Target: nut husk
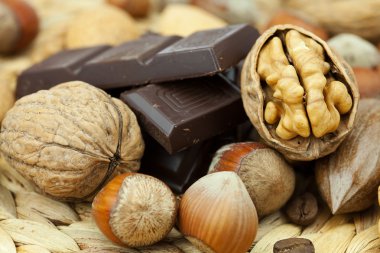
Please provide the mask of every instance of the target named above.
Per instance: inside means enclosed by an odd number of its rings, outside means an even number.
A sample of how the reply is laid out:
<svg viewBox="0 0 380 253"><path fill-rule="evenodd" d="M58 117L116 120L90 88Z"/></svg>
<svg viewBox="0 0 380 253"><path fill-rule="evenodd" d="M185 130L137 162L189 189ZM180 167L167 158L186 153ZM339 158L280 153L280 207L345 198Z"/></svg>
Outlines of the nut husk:
<svg viewBox="0 0 380 253"><path fill-rule="evenodd" d="M360 103L358 111L358 117L354 129L350 134L343 142L336 152L327 157L316 161L315 168L316 180L322 197L327 203L333 214L360 211L372 206L375 201L377 190L380 183L380 159L378 154L380 153L380 101L375 99L363 99Z"/></svg>
<svg viewBox="0 0 380 253"><path fill-rule="evenodd" d="M74 200L90 198L109 178L118 173L125 171L135 171L139 169L140 161L144 148L144 144L136 118L132 111L120 100L112 98L103 91L83 82L76 81L57 85L49 90L44 90L19 99L3 120L0 135L0 149L4 157L10 165L27 178L33 181L44 193L57 198L68 200Z"/></svg>
<svg viewBox="0 0 380 253"><path fill-rule="evenodd" d="M246 59L243 67L241 79L241 88L243 101L245 110L251 121L264 141L270 146L276 149L289 159L294 160L307 161L316 159L332 153L336 149L351 130L355 119L359 98L359 94L354 75L349 65L335 55L329 47L326 42L309 32L299 27L291 25L279 25L273 27L262 34L253 47ZM275 35L282 36L289 30L296 30L301 34L312 39L322 46L326 57L325 61L329 62L331 66L331 71L336 79L344 83L352 99L352 107L348 113L341 116L340 122L338 128L333 133L327 134L319 138L312 135L308 137L302 137L298 136L289 140L282 139L276 135L275 126L267 124L264 119L264 109L266 102L266 95L259 75L257 71L259 54L266 42Z"/></svg>

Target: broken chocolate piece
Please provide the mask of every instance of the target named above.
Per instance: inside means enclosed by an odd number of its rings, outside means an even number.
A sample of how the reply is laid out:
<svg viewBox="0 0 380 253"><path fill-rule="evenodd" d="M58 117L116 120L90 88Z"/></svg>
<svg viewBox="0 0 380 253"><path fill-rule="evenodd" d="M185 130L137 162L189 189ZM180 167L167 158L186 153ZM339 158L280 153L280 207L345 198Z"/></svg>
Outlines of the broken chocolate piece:
<svg viewBox="0 0 380 253"><path fill-rule="evenodd" d="M135 113L138 119L140 126L147 132L171 154L179 151L224 132L247 120L238 88L221 75L217 76L186 80L162 84L151 84L146 86L122 93L121 98Z"/></svg>

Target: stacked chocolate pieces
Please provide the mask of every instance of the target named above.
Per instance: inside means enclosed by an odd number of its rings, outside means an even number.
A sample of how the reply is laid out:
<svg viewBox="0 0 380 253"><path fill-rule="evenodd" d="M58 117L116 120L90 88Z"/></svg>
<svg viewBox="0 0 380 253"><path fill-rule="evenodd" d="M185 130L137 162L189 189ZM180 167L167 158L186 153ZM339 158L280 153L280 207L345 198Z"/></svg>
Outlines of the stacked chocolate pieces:
<svg viewBox="0 0 380 253"><path fill-rule="evenodd" d="M248 53L259 35L255 29L247 25L234 25L228 27L195 33L185 38L174 36L162 36L155 34L148 34L137 40L125 43L116 47L102 46L63 51L28 69L19 76L16 95L21 97L42 89L47 89L62 82L80 80L91 84L113 94L122 92L120 97L135 112L141 127L146 136L146 150L142 163L142 172L153 175L163 180L177 193L183 192L193 181L206 172L211 157L210 152L216 147L212 138L228 131L247 120L243 107L238 86L227 78L222 72L238 64Z"/></svg>

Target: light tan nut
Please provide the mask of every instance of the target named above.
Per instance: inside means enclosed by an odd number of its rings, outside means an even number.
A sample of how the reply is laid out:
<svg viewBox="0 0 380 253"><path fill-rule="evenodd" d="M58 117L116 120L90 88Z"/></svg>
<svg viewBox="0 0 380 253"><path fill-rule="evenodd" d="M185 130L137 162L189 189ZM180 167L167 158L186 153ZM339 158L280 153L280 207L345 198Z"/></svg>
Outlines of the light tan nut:
<svg viewBox="0 0 380 253"><path fill-rule="evenodd" d="M67 28L65 42L66 48L74 48L106 44L113 45L117 45L130 40L136 39L141 34L136 23L130 15L116 7L110 6L102 6L89 9L82 12L72 19L72 21Z"/></svg>
<svg viewBox="0 0 380 253"><path fill-rule="evenodd" d="M302 28L291 25L281 25L273 27L262 34L247 57L243 68L241 80L242 94L245 110L261 136L267 144L275 148L291 160L312 160L333 152L352 128L356 113L359 96L357 85L349 65L335 55L324 41Z"/></svg>
<svg viewBox="0 0 380 253"><path fill-rule="evenodd" d="M340 119L339 113L344 114L348 112L352 106L352 100L344 84L337 81L333 81L326 87L327 81L325 75L327 75L330 69L330 65L324 61L324 51L321 45L312 39L301 34L295 30L291 30L286 33L286 45L287 49L296 69L299 74L306 92L306 107L311 126L313 133L316 137L321 137L326 134L333 132L338 128Z"/></svg>
<svg viewBox="0 0 380 253"><path fill-rule="evenodd" d="M271 87L274 92L273 95L273 101L268 102L265 111L265 120L270 124L274 124L280 121L276 130L276 132L282 139L290 139L298 135L305 137L310 136L310 130L308 121L303 103L304 90L299 81L294 67L290 65L283 50L281 40L277 37L275 37L269 41L267 45L263 47L258 60L258 72L261 78L265 80L267 84Z"/></svg>
<svg viewBox="0 0 380 253"><path fill-rule="evenodd" d="M44 90L19 99L3 120L0 136L0 150L9 164L24 176L32 181L45 193L53 197L69 200L82 199L94 194L108 179L118 173L129 171L135 171L139 169L140 161L144 149L144 145L140 130L135 115L122 101L112 98L103 91L83 82L75 81L56 86L49 90Z"/></svg>
<svg viewBox="0 0 380 253"><path fill-rule="evenodd" d="M174 35L187 36L193 33L198 31L222 27L227 25L227 23L221 19L198 7L189 5L179 4L170 4L165 8L161 14L156 27L153 28L158 32L165 35Z"/></svg>

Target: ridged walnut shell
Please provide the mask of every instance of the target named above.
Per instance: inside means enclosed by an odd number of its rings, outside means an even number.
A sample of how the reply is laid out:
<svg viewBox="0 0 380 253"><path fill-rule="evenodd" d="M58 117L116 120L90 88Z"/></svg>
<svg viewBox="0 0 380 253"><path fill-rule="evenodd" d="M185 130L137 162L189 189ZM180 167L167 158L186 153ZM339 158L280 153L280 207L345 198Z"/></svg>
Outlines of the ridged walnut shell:
<svg viewBox="0 0 380 253"><path fill-rule="evenodd" d="M325 41L308 31L302 28L292 25L282 25L274 26L263 33L254 45L246 59L243 68L241 76L241 89L243 102L246 113L262 138L265 143L281 152L285 157L291 160L308 161L322 157L334 152L353 127L359 99L359 94L355 78L352 70L346 62L333 53ZM264 119L264 108L266 104L266 96L263 87L264 82L260 81L259 75L257 72L259 54L263 46L274 36L282 36L287 30L295 30L304 35L311 38L320 44L323 48L325 52L325 59L331 66L331 70L334 74L334 77L345 84L352 99L352 107L349 112L341 117L338 129L332 133L325 135L320 138L317 138L311 134L308 138L298 136L289 140L284 140L276 135L276 125L267 124Z"/></svg>
<svg viewBox="0 0 380 253"><path fill-rule="evenodd" d="M144 148L144 144L136 118L132 111L120 100L112 98L103 91L83 82L75 81L58 85L49 90L44 90L21 98L7 114L3 121L0 136L0 150L7 162L24 176L32 181L44 192L53 197L68 200L73 200L91 197L111 176L124 171L135 171L139 169L140 161Z"/></svg>

